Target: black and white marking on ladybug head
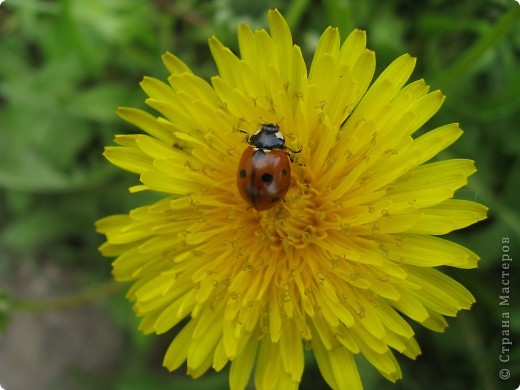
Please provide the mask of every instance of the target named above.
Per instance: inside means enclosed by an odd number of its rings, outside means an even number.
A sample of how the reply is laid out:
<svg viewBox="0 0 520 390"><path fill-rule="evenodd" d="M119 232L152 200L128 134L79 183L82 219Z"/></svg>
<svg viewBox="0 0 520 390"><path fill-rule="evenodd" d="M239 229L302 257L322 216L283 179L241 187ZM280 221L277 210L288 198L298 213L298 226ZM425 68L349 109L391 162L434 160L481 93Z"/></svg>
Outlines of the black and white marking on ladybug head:
<svg viewBox="0 0 520 390"><path fill-rule="evenodd" d="M273 149L278 148L282 149L285 148L285 140L282 134L279 130L279 126L275 124L269 124L263 124L260 129L250 136L248 143L251 145L261 149Z"/></svg>

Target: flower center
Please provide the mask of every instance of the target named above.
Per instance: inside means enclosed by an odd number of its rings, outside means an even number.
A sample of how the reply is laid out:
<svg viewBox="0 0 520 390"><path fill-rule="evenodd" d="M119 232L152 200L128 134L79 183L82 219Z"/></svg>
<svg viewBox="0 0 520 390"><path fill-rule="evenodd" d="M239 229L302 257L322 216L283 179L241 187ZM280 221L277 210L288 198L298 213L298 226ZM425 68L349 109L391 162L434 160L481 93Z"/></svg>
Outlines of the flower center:
<svg viewBox="0 0 520 390"><path fill-rule="evenodd" d="M283 202L259 216L259 228L257 235L263 243L287 250L292 247L300 249L305 247L310 243L316 240L327 238L327 230L339 224L331 225L331 219L335 220L333 210L327 210L323 202L321 192L311 184L312 180L306 176L305 169L301 169L298 173L293 175L291 187Z"/></svg>

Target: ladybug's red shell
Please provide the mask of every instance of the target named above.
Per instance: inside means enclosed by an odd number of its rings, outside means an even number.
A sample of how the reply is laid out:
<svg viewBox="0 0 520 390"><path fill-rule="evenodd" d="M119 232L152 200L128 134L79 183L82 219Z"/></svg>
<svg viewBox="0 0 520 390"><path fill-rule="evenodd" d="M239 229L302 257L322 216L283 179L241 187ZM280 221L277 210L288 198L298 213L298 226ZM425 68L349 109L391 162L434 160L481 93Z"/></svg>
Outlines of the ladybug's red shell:
<svg viewBox="0 0 520 390"><path fill-rule="evenodd" d="M273 207L283 199L290 187L291 169L289 157L284 151L257 148L250 146L244 150L237 171L237 183L239 191L243 199L251 206L260 211L268 210Z"/></svg>

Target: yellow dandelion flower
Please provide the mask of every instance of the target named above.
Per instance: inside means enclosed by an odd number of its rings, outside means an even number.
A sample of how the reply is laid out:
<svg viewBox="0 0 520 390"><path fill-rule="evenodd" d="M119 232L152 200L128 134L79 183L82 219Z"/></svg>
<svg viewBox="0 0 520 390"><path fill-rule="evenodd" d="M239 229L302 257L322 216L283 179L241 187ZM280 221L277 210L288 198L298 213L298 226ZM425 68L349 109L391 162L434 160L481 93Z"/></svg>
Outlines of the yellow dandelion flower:
<svg viewBox="0 0 520 390"><path fill-rule="evenodd" d="M254 369L254 383L258 389L298 387L304 368L304 349L311 349L324 379L333 389L357 389L362 387L354 356L360 353L390 382L402 377L393 349L413 359L421 352L405 316L436 332L448 326L445 318L471 306L475 299L462 285L434 268L440 266L476 268L479 256L464 247L438 237L486 218L486 207L471 201L452 199L455 191L465 185L476 169L472 161L461 159L427 162L462 135L458 124L447 124L416 137L412 135L439 110L444 98L440 91L431 91L422 79L406 85L416 62L409 54L398 57L369 87L375 68L375 54L366 48L365 31L354 30L342 44L336 28L327 28L320 39L309 71L283 17L276 10L268 12L270 31L253 31L245 24L238 27L240 58L213 37L208 42L219 72L209 83L197 76L179 59L168 52L162 59L170 74L167 84L147 76L140 84L149 97L146 103L161 114L159 118L134 108L118 108L118 114L147 134L115 136L118 146L106 148L105 155L110 162L141 177L131 192L149 190L166 194L161 201L98 221L97 228L107 239L100 249L104 255L117 257L112 266L115 280L133 283L128 295L142 321L139 328L146 333L164 333L184 320L184 325L167 350L163 364L171 371L186 363L189 376L198 377L211 368L219 372L230 360L230 388L244 389ZM285 198L266 211L258 211L243 199L236 184L241 155L248 146L242 131L252 134L267 123L278 126L287 146L294 150L289 189Z"/></svg>

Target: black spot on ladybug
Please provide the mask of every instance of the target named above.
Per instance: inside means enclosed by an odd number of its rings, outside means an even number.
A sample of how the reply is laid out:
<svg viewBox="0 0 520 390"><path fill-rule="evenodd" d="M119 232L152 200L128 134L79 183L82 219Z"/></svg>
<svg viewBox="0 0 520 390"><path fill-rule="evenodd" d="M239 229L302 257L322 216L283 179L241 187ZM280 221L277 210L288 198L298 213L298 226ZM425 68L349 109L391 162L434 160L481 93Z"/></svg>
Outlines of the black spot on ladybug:
<svg viewBox="0 0 520 390"><path fill-rule="evenodd" d="M266 173L264 173L261 177L261 179L263 182L270 183L272 182L274 178L272 174Z"/></svg>
<svg viewBox="0 0 520 390"><path fill-rule="evenodd" d="M264 211L270 209L283 199L289 189L291 182L290 178L291 174L290 164L293 160L292 155L301 151L291 149L285 145L285 140L277 124L268 123L262 125L260 129L251 135L241 129L240 132L248 134L246 141L249 146L243 151L236 174L237 180L237 186L240 194L247 204L259 211Z"/></svg>

